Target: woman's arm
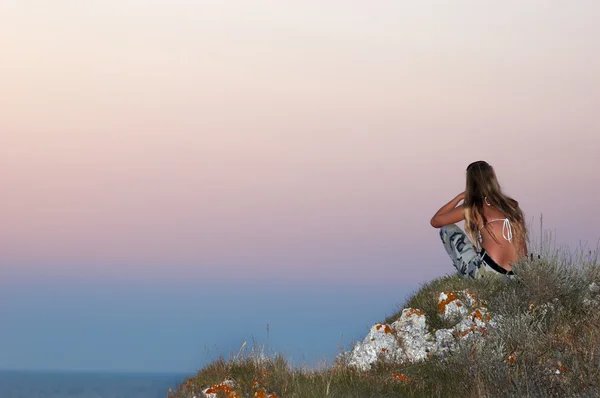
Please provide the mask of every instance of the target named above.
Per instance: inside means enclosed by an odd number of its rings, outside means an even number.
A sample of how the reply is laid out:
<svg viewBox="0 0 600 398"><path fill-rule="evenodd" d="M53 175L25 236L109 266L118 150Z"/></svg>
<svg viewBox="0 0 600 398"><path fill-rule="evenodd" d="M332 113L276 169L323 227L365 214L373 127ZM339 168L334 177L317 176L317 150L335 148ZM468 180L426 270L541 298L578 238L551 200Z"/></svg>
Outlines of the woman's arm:
<svg viewBox="0 0 600 398"><path fill-rule="evenodd" d="M460 201L464 199L464 191L439 209L436 213L432 218L430 222L432 227L437 228L447 225L456 223L460 221L464 220L464 205L457 206Z"/></svg>

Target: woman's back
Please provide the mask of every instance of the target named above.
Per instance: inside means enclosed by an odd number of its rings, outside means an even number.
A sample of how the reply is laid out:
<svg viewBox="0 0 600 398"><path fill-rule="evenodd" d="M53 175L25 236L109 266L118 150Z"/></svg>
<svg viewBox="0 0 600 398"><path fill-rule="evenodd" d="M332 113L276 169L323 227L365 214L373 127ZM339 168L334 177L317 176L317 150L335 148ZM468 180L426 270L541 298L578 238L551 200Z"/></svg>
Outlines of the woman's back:
<svg viewBox="0 0 600 398"><path fill-rule="evenodd" d="M481 247L500 265L507 270L512 270L512 265L516 262L518 255L517 247L512 237L512 223L502 212L492 206L487 205L482 209L487 222L485 226L480 218L479 223L479 230L481 237Z"/></svg>

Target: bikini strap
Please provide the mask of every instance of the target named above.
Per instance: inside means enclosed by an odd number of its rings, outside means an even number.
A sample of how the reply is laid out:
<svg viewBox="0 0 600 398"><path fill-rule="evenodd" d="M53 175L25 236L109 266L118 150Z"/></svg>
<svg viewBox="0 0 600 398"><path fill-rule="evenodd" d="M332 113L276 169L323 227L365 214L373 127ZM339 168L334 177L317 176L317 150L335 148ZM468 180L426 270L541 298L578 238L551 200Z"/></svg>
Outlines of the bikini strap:
<svg viewBox="0 0 600 398"><path fill-rule="evenodd" d="M503 221L502 234L504 238L508 241L512 241L513 236L512 227L509 219L507 218L503 218L505 219L496 219L488 221L486 224L488 224L492 222ZM480 231L485 225L478 230Z"/></svg>
<svg viewBox="0 0 600 398"><path fill-rule="evenodd" d="M507 217L504 221L502 231L503 236L508 242L512 241L513 235L512 231L512 227L509 219ZM505 230L507 231L505 236Z"/></svg>

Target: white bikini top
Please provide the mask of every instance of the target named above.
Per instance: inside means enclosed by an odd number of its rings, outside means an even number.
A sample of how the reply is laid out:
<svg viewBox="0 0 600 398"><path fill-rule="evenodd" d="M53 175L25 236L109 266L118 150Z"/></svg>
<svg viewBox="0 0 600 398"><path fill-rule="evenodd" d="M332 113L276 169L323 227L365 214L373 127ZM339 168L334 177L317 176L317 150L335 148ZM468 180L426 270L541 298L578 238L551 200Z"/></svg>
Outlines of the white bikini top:
<svg viewBox="0 0 600 398"><path fill-rule="evenodd" d="M486 224L488 224L492 222L503 221L502 235L507 241L511 242L513 237L512 228L510 221L507 217L503 219L496 219L488 221ZM491 205L486 198L484 198L485 202L488 206L492 206ZM485 225L485 224L479 229L479 233L481 230Z"/></svg>
<svg viewBox="0 0 600 398"><path fill-rule="evenodd" d="M503 221L502 235L508 242L512 241L513 234L512 233L512 227L508 218L503 218L505 219L496 219L488 221L487 224L491 223L492 222ZM483 227L483 226L479 229L480 232Z"/></svg>

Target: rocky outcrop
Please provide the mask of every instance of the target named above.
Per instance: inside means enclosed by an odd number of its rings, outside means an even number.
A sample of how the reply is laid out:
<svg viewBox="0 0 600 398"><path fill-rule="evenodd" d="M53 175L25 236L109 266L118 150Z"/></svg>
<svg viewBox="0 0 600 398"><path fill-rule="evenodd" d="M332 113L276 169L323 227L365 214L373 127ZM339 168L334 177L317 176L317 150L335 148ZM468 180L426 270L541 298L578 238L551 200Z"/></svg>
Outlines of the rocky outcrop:
<svg viewBox="0 0 600 398"><path fill-rule="evenodd" d="M405 309L399 319L390 325L386 324L378 324L374 325L362 343L358 342L350 354L348 365L364 370L368 370L371 364L378 360L378 358L383 358L388 361L401 362L419 359L424 359L427 355L432 339L431 335L427 332L425 316L421 310Z"/></svg>
<svg viewBox="0 0 600 398"><path fill-rule="evenodd" d="M211 386L204 386L201 391L201 395L198 397L194 396L194 398L218 398L220 392L229 398L240 398L243 396L237 382L230 378L229 378L218 384ZM269 393L259 380L255 379L252 384L254 392L253 397L256 398L278 398L278 395L274 393Z"/></svg>
<svg viewBox="0 0 600 398"><path fill-rule="evenodd" d="M454 324L452 328L436 330L433 335L427 328L427 320L425 315L421 310L408 308L404 309L399 319L391 324L377 324L372 327L363 341L356 344L350 352L346 353L344 359L349 366L362 370L369 370L376 361L380 360L398 363L418 362L435 355L441 355L454 350L461 339L485 335L489 327L494 326L495 321L482 300L478 300L469 290L441 292L438 301L439 316L446 321Z"/></svg>

